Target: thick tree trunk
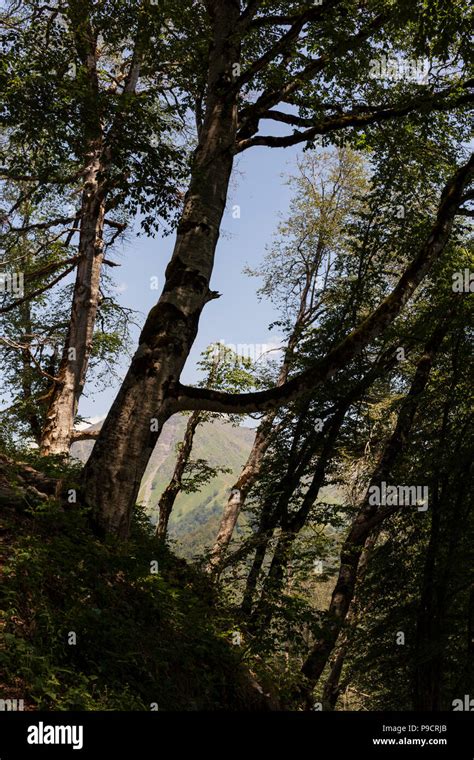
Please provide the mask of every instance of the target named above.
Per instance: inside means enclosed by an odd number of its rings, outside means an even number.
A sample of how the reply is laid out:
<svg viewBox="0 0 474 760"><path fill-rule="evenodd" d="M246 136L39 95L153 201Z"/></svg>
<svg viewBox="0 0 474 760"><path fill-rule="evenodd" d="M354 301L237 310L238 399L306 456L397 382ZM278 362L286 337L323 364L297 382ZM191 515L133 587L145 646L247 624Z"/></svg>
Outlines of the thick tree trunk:
<svg viewBox="0 0 474 760"><path fill-rule="evenodd" d="M91 355L94 327L100 299L100 284L101 270L104 256L103 245L103 233L105 206L99 185L99 175L102 169L100 159L101 146L97 145L92 149L93 155L89 165L83 194L79 246L80 259L77 268L69 327L56 382L53 387L48 408L40 446L42 454L66 455L69 451L79 399L84 387L89 360Z"/></svg>
<svg viewBox="0 0 474 760"><path fill-rule="evenodd" d="M163 541L166 537L170 515L177 496L182 488L182 478L192 450L194 435L202 415L198 412L193 412L189 418L186 428L184 439L181 447L179 451L175 467L171 480L161 496L158 504L159 510L159 519L156 531L157 538Z"/></svg>
<svg viewBox="0 0 474 760"><path fill-rule="evenodd" d="M236 96L231 95L232 67L239 59L239 45L232 36L239 16L239 3L225 0L213 17L213 39L210 52L206 112L193 162L191 180L178 230L173 256L166 270L165 284L159 301L149 314L141 334L138 347L121 388L104 423L99 437L83 472L83 490L86 503L92 507L94 520L99 532L128 536L133 508L144 471L163 425L171 413L166 403L170 387L177 383L197 332L200 315L205 304L212 296L208 287L233 163L237 113Z"/></svg>

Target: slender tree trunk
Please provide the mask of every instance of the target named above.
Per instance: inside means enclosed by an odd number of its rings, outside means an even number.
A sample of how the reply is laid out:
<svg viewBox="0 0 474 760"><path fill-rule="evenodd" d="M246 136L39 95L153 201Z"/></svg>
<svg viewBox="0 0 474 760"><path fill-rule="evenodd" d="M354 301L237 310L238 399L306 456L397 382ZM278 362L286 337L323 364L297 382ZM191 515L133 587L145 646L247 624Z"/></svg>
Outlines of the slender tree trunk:
<svg viewBox="0 0 474 760"><path fill-rule="evenodd" d="M32 401L32 380L33 374L31 364L31 358L28 349L23 349L21 353L21 357L23 368L21 375L21 389L23 400L27 409L27 421L30 427L31 432L36 443L40 443L42 430L41 421L41 417L38 413L38 405ZM25 302L21 307L21 318L25 335L32 335L31 318L31 306L29 302Z"/></svg>
<svg viewBox="0 0 474 760"><path fill-rule="evenodd" d="M297 467L292 468L292 462L279 483L278 490L279 495L276 504L271 498L263 505L257 537L257 546L253 562L247 579L241 607L243 615L250 615L260 573L264 563L268 546L279 523L282 525L282 533L278 541L269 571L266 583L262 592L264 597L271 586L278 585L283 579L283 569L288 553L299 530L303 524L318 492L333 445L344 416L340 409L331 423L328 440L325 444L310 485L300 508L290 521L286 515L289 499L303 476L306 468L315 452L316 444L324 434L319 432L304 444L300 450L300 460Z"/></svg>
<svg viewBox="0 0 474 760"><path fill-rule="evenodd" d="M324 483L326 472L331 460L341 427L349 408L373 383L382 371L387 371L394 363L392 351L388 350L339 403L331 420L324 431L308 438L300 449L298 467L292 470L291 465L279 485L280 494L276 507L272 505L264 505L262 512L262 520L270 520L264 526L269 538L261 542L260 551L257 551L247 582L242 609L250 613L253 598L269 541L279 521L282 529L262 591L261 597L254 616L256 618L264 607L268 596L278 596L283 582L284 572L292 546L299 533L306 523L311 509ZM292 515L288 516L288 504L294 490L305 473L306 469L315 453L319 440L323 441L321 452L314 470L313 477L299 509ZM264 614L263 626L269 624L272 612Z"/></svg>
<svg viewBox="0 0 474 760"><path fill-rule="evenodd" d="M267 499L262 506L258 531L253 541L256 545L254 558L248 574L241 604L241 611L244 616L249 617L252 610L253 601L258 583L259 576L262 569L269 544L281 518L284 513L289 500L311 458L313 452L312 445L305 445L299 450L299 460L296 464L295 457L290 455L286 471L278 485L278 497L276 504L273 498ZM318 433L314 438L319 440L322 433ZM297 436L292 442L296 452L295 441Z"/></svg>
<svg viewBox="0 0 474 760"><path fill-rule="evenodd" d="M202 415L198 412L193 412L189 418L187 424L184 439L180 448L172 477L161 497L158 504L159 510L159 520L156 531L156 536L163 541L166 537L170 515L177 496L182 488L182 478L192 450L194 435Z"/></svg>
<svg viewBox="0 0 474 760"><path fill-rule="evenodd" d="M438 447L438 462L449 462L445 469L437 469L434 475L430 532L425 557L416 625L413 707L415 711L439 711L442 707L442 696L441 692L445 645L444 622L449 604L448 589L454 563L453 558L461 533L460 525L464 524L462 509L465 493L464 480L458 481L458 473L468 474L469 464L463 463L457 446L454 450L449 445L450 413L456 402L454 392L459 379L459 341L454 351L451 384L444 407ZM461 430L457 441L463 441L463 435Z"/></svg>
<svg viewBox="0 0 474 760"><path fill-rule="evenodd" d="M100 282L104 253L103 230L111 168L115 162L116 142L124 127L127 116L127 99L135 92L140 72L144 29L142 19L140 25L142 30L135 42L132 59L123 87L122 103L107 134L104 134L102 109L97 68L97 35L91 22L91 3L78 0L68 0L65 6L73 29L76 52L87 75L87 81L81 106L85 135L84 186L80 213L79 254L69 327L56 382L53 386L40 446L42 454L67 454L72 442L75 415L84 386L91 353L94 328L100 300Z"/></svg>
<svg viewBox="0 0 474 760"><path fill-rule="evenodd" d="M457 466L453 466L449 477L445 477L440 496L435 493L429 542L427 547L417 619L415 646L415 660L413 706L415 711L438 711L443 709L442 700L442 678L447 640L446 619L449 615L450 599L449 589L454 567L456 567L455 553L461 539L469 508L466 512L466 493L469 481L469 472L471 465L471 451L466 460L460 455Z"/></svg>
<svg viewBox="0 0 474 760"><path fill-rule="evenodd" d="M259 477L266 452L270 444L273 427L277 412L273 411L265 415L258 427L252 448L247 460L237 480L233 486L222 516L217 536L210 555L207 571L217 578L222 567L222 563L230 543L240 513L251 489ZM283 385L288 379L293 357L301 332L303 320L307 314L307 301L311 285L311 279L308 275L301 295L297 317L291 333L277 380L277 387ZM322 255L322 242L318 244L317 257L320 262Z"/></svg>
<svg viewBox="0 0 474 760"><path fill-rule="evenodd" d="M270 443L270 436L276 413L272 412L266 415L258 427L252 448L247 460L238 478L233 485L223 513L214 545L212 549L207 569L212 574L218 577L222 565L222 561L229 545L240 513L244 505L249 492L256 481L260 472L264 456Z"/></svg>
<svg viewBox="0 0 474 760"><path fill-rule="evenodd" d="M345 661L350 648L353 630L357 622L359 615L359 606L357 597L354 594L346 619L346 623L350 624L350 630L346 630L341 641L341 634L338 640L338 648L334 659L330 666L329 674L323 688L323 709L334 710L340 695L348 685L349 680L347 676L343 683L340 681ZM357 579L357 588L359 588L365 574L371 554L380 534L380 526L367 539L364 545L359 564Z"/></svg>
<svg viewBox="0 0 474 760"><path fill-rule="evenodd" d="M311 706L311 694L322 673L335 646L340 632L345 622L354 593L360 559L365 542L375 527L379 527L383 519L394 511L393 507L382 510L375 505L370 505L365 497L341 550L339 575L332 596L328 612L328 621L325 633L316 640L309 655L303 665L302 674L307 679L301 690L305 698L307 706ZM381 482L387 480L394 463L410 432L416 412L420 403L422 394L427 384L434 358L449 327L449 320L445 319L435 330L418 364L410 390L402 404L394 431L385 447L381 458L372 476L369 486L379 486Z"/></svg>
<svg viewBox="0 0 474 760"><path fill-rule="evenodd" d="M253 625L257 624L262 627L269 625L272 617L272 610L268 603L270 599L275 599L279 597L283 585L285 569L287 567L293 545L306 521L324 483L326 472L332 457L339 432L345 417L347 410L351 404L353 394L349 394L345 401L339 408L330 424L326 439L316 465L312 480L304 497L301 506L295 514L289 517L287 513L289 496L280 502L283 509L276 516L281 522L282 531L277 543L263 587L261 596L253 616Z"/></svg>
<svg viewBox="0 0 474 760"><path fill-rule="evenodd" d="M241 604L241 612L244 617L249 618L252 610L253 599L257 588L259 576L264 563L268 545L271 540L277 524L277 519L273 516L269 516L265 520L261 522L258 536L258 540L253 561L246 580L246 584Z"/></svg>
<svg viewBox="0 0 474 760"><path fill-rule="evenodd" d="M100 281L102 264L104 256L103 245L103 233L105 205L99 186L99 175L102 169L100 161L101 146L99 144L92 147L92 156L88 168L82 202L79 248L80 259L77 268L69 327L57 376L58 380L53 387L41 440L41 453L45 455L52 454L66 455L69 451L79 399L84 387L89 360L91 355L94 327L100 300Z"/></svg>
<svg viewBox="0 0 474 760"><path fill-rule="evenodd" d="M440 519L438 498L433 498L432 503L432 512L430 537L426 553L416 631L415 650L415 657L416 665L415 669L414 710L419 711L438 711L440 707L440 686L442 653L440 649L440 622L438 614L435 585L437 581L436 564L440 534Z"/></svg>
<svg viewBox="0 0 474 760"><path fill-rule="evenodd" d="M104 253L103 248L103 231L105 211L104 175L106 170L103 154L103 128L99 98L99 85L97 69L97 38L91 23L89 3L69 0L65 7L73 29L76 53L86 73L85 86L81 108L81 113L85 129L84 148L84 184L81 204L79 242L78 250L80 258L77 266L69 326L56 382L53 387L46 416L40 447L42 454L66 455L70 447L78 401L82 393L91 352L94 327L100 296L100 276Z"/></svg>
<svg viewBox="0 0 474 760"><path fill-rule="evenodd" d="M121 388L105 421L93 452L83 471L83 489L85 502L92 507L94 520L99 533L111 533L124 537L128 535L132 513L143 474L164 423L171 413L166 403L170 388L177 383L197 333L200 315L204 306L214 296L208 289L233 162L237 115L237 95L231 95L232 68L239 60L239 44L232 35L239 17L239 3L232 0L223 0L213 15L213 37L210 51L206 111L193 161L190 186L186 196L172 258L166 270L165 283L160 299L148 316L139 340L139 344Z"/></svg>

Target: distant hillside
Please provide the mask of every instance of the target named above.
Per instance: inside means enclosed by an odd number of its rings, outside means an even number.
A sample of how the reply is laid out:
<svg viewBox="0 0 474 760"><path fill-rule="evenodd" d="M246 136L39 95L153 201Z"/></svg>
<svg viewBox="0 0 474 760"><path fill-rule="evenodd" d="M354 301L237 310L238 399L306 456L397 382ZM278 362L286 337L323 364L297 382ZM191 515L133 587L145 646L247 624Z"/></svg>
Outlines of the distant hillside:
<svg viewBox="0 0 474 760"><path fill-rule="evenodd" d="M220 473L198 493L178 495L170 521L169 537L176 542L175 551L182 556L190 558L208 547L215 538L220 518L228 493L247 458L254 440L254 433L250 428L236 427L217 419L199 427L196 433L192 457L206 459L210 465L231 468L232 474ZM145 505L152 521L156 522L158 501L173 472L176 456L176 446L183 438L187 417L175 414L165 425L147 467L139 493L139 501ZM72 455L84 462L93 448L93 441L79 441L72 446ZM92 428L101 427L99 423Z"/></svg>

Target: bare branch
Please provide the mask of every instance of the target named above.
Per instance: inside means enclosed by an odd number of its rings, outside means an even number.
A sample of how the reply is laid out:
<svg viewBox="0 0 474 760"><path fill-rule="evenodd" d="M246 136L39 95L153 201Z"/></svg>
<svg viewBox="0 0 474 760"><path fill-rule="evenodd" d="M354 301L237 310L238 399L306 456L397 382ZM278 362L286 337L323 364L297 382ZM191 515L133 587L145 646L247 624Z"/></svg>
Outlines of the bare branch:
<svg viewBox="0 0 474 760"><path fill-rule="evenodd" d="M90 430L86 429L84 430L77 430L73 431L71 439L71 443L83 440L94 440L98 437L100 433L100 429Z"/></svg>
<svg viewBox="0 0 474 760"><path fill-rule="evenodd" d="M53 219L46 222L30 224L22 227L12 227L10 232L21 233L27 232L33 230L40 230L47 229L51 227L69 223L69 222L74 221L74 217L59 217L54 219Z"/></svg>

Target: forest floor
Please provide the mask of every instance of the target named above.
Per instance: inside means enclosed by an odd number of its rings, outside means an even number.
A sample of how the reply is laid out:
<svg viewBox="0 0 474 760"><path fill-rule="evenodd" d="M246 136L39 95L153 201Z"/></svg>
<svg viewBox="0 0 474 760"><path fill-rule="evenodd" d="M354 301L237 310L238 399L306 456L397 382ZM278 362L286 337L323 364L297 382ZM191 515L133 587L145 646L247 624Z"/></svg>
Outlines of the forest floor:
<svg viewBox="0 0 474 760"><path fill-rule="evenodd" d="M0 650L1 672L0 690L2 699L24 699L25 709L70 710L268 710L268 702L247 666L242 662L240 648L232 645L232 618L206 576L157 543L145 515L137 510L130 541L102 543L92 532L86 515L79 505L63 506L55 498L35 499L33 490L26 495L15 479L19 468L6 472L2 462L0 548L2 571L2 623L4 647ZM7 499L6 481L12 497Z"/></svg>

